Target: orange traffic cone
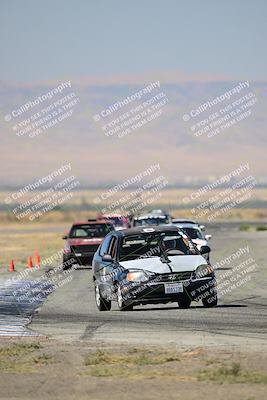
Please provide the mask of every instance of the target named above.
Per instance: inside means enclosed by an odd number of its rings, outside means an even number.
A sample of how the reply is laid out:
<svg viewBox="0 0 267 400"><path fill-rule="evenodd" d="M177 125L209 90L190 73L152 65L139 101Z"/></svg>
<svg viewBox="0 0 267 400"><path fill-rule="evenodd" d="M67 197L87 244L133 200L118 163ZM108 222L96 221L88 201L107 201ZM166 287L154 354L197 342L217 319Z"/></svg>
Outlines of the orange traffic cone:
<svg viewBox="0 0 267 400"><path fill-rule="evenodd" d="M31 269L32 267L33 269L33 265L32 258L33 257L29 256L27 262L27 267Z"/></svg>
<svg viewBox="0 0 267 400"><path fill-rule="evenodd" d="M14 272L15 270L14 260L12 259L10 262L9 268L9 272Z"/></svg>
<svg viewBox="0 0 267 400"><path fill-rule="evenodd" d="M35 250L34 252L35 266L40 267L40 263L41 261L40 256L38 252L38 250Z"/></svg>

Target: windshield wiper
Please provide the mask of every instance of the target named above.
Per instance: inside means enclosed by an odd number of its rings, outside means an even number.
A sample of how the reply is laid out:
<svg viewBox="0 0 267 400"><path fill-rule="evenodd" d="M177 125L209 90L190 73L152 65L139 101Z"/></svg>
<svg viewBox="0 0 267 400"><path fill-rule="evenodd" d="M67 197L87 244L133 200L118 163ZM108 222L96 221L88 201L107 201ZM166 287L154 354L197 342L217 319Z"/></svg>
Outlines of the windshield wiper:
<svg viewBox="0 0 267 400"><path fill-rule="evenodd" d="M164 234L160 234L158 242L158 246L159 246L161 252L160 261L163 263L167 264L172 274L173 271L171 265L170 266L171 260L169 258L167 253L164 248L162 244L163 238L165 236Z"/></svg>

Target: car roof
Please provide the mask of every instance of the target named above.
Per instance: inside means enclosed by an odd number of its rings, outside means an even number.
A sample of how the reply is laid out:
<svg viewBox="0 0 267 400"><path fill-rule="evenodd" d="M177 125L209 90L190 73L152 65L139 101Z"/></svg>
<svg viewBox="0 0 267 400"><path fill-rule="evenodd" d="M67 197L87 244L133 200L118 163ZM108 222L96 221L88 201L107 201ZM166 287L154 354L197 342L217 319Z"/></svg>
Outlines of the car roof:
<svg viewBox="0 0 267 400"><path fill-rule="evenodd" d="M120 217L126 218L124 215L120 214L114 214L116 213L112 214L114 213L108 214L109 213L105 213L101 216L105 219L106 218L110 218L115 217L113 218Z"/></svg>
<svg viewBox="0 0 267 400"><path fill-rule="evenodd" d="M175 224L177 227L184 228L192 228L200 230L200 228L198 224L196 223L188 223L186 222L182 223L178 223L172 222L174 226Z"/></svg>
<svg viewBox="0 0 267 400"><path fill-rule="evenodd" d="M147 214L134 217L134 220L148 219L151 218L166 219L166 215L160 214L156 214L151 213Z"/></svg>
<svg viewBox="0 0 267 400"><path fill-rule="evenodd" d="M150 233L155 232L160 233L167 232L171 232L179 230L179 229L180 228L175 225L153 225L149 226L140 226L127 229L124 229L119 231L115 231L115 234L125 237L125 236L129 236L141 233Z"/></svg>
<svg viewBox="0 0 267 400"><path fill-rule="evenodd" d="M171 221L182 223L192 223L198 225L198 221L197 223L196 221L191 219L188 219L184 218L186 219L180 218L173 218L173 220Z"/></svg>
<svg viewBox="0 0 267 400"><path fill-rule="evenodd" d="M149 214L154 214L161 215L159 214L164 215L169 215L169 212L166 211L161 209L154 209L150 211L149 210Z"/></svg>
<svg viewBox="0 0 267 400"><path fill-rule="evenodd" d="M73 223L72 227L76 226L83 225L88 225L92 224L93 225L98 224L109 225L113 225L110 221L103 219L95 220L85 221L77 222Z"/></svg>

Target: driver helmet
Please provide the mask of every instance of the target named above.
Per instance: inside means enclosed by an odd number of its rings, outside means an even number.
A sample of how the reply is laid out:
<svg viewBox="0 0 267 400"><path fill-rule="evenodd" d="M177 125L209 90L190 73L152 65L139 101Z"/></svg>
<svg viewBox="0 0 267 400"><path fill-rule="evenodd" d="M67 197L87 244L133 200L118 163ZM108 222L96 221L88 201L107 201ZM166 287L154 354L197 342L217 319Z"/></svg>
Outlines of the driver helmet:
<svg viewBox="0 0 267 400"><path fill-rule="evenodd" d="M163 241L164 247L167 250L171 250L176 249L176 241L175 239L171 239L169 240L165 240Z"/></svg>

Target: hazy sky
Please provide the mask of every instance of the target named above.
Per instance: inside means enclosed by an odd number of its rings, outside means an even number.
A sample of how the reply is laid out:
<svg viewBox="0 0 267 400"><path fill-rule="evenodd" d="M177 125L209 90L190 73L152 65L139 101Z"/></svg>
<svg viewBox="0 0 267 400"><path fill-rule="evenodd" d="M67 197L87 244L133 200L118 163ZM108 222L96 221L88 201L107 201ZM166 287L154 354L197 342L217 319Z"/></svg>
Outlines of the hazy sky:
<svg viewBox="0 0 267 400"><path fill-rule="evenodd" d="M132 74L163 70L177 70L191 74L227 75L239 79L265 79L267 70L267 54L266 50L267 28L267 0L134 0L0 0L0 45L1 51L0 80L11 81L25 81L29 82L53 79L71 78L95 75Z"/></svg>

